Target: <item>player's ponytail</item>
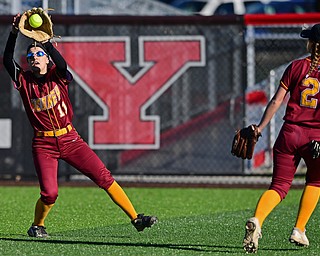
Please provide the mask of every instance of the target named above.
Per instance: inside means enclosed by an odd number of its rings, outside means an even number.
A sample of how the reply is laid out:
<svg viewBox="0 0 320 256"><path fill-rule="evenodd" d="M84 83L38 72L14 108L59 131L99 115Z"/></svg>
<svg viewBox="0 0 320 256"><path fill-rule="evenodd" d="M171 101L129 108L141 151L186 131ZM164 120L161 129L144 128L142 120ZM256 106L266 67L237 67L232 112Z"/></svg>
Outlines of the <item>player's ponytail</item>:
<svg viewBox="0 0 320 256"><path fill-rule="evenodd" d="M320 54L320 43L318 42L314 42L312 46L311 53L311 63L307 76L310 76L313 71L316 70L319 64Z"/></svg>

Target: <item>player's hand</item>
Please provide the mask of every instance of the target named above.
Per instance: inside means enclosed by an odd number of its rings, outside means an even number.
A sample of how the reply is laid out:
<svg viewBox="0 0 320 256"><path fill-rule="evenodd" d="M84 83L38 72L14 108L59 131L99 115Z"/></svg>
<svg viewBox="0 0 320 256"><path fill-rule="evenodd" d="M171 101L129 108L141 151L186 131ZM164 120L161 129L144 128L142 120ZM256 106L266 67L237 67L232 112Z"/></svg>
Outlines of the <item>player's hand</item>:
<svg viewBox="0 0 320 256"><path fill-rule="evenodd" d="M12 33L17 34L19 31L19 25L18 27L20 20L21 16L19 12L18 14L15 15L13 19L12 28Z"/></svg>
<svg viewBox="0 0 320 256"><path fill-rule="evenodd" d="M314 159L316 159L320 157L320 141L314 140L312 140L309 144L313 160Z"/></svg>

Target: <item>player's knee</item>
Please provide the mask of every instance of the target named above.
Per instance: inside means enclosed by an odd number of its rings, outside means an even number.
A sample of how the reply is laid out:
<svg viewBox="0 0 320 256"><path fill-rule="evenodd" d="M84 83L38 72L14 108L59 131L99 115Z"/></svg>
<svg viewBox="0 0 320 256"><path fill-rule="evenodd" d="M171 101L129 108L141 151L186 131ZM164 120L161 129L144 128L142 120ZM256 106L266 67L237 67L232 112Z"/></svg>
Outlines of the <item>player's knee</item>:
<svg viewBox="0 0 320 256"><path fill-rule="evenodd" d="M288 193L292 183L292 179L288 178L280 177L274 177L271 184L269 189L275 190L279 195L282 201L285 198Z"/></svg>
<svg viewBox="0 0 320 256"><path fill-rule="evenodd" d="M54 204L58 196L58 193L54 192L51 193L41 194L41 200L46 204Z"/></svg>
<svg viewBox="0 0 320 256"><path fill-rule="evenodd" d="M111 186L114 181L114 179L112 175L108 169L106 168L104 168L101 172L98 179L94 180L94 181L100 188L107 189Z"/></svg>
<svg viewBox="0 0 320 256"><path fill-rule="evenodd" d="M286 196L288 193L290 186L279 186L272 184L269 189L276 191L279 195L281 200L283 200Z"/></svg>
<svg viewBox="0 0 320 256"><path fill-rule="evenodd" d="M309 186L320 187L320 181L308 181L307 179L306 185Z"/></svg>

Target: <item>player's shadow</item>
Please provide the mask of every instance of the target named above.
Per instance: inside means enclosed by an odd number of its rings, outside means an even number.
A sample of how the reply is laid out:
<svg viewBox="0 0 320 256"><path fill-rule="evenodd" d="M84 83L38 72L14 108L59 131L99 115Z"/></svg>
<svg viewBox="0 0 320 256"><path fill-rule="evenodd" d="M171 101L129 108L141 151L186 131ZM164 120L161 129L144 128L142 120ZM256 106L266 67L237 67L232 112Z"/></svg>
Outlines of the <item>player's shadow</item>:
<svg viewBox="0 0 320 256"><path fill-rule="evenodd" d="M159 244L142 243L114 242L103 242L81 241L66 240L44 239L40 239L28 238L30 239L22 238L0 238L0 241L27 242L32 242L54 244L69 245L75 244L79 245L80 244L98 246L107 246L130 247L139 247L160 248L164 248L176 250L192 251L197 252L210 252L232 253L239 252L239 250L243 250L242 247L236 246L207 245L193 244L179 244L167 243ZM271 251L296 251L300 249L296 248L286 249L274 248L272 249L269 248L265 249L261 249L259 250Z"/></svg>

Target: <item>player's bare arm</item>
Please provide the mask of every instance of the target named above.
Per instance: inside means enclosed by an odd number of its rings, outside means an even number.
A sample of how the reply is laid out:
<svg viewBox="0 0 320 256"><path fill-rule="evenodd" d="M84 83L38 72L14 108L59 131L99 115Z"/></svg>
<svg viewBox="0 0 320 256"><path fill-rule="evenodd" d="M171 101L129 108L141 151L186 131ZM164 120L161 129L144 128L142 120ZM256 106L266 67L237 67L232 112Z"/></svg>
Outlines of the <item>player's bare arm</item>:
<svg viewBox="0 0 320 256"><path fill-rule="evenodd" d="M261 133L263 129L267 126L270 121L281 105L287 92L283 87L279 86L279 87L276 93L273 97L269 102L265 111L259 124L258 125L258 131Z"/></svg>

